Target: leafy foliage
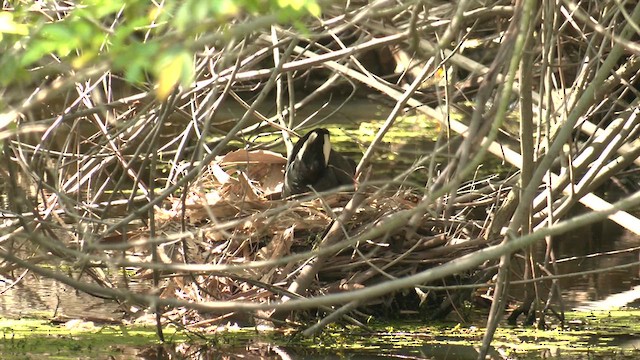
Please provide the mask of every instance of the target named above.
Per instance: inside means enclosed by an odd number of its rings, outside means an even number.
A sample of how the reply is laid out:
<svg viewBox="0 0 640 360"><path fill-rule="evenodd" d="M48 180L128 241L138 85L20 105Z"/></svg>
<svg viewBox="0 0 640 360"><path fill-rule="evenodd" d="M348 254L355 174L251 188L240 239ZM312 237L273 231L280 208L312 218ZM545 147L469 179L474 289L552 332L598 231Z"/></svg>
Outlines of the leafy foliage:
<svg viewBox="0 0 640 360"><path fill-rule="evenodd" d="M193 0L181 1L169 0L160 5L142 0L127 1L121 0L89 0L80 2L57 19L47 14L46 9L34 11L34 6L22 2L10 11L0 13L0 77L4 87L26 77L30 68L45 66L53 62L59 62L70 68L79 69L106 63L111 70L124 73L126 78L133 83L145 80L145 74L152 74L158 85L157 96L164 99L179 82L185 85L192 81L194 74L192 56L197 49L196 39L204 34L218 34L230 40L229 34L235 19L244 18L243 24L251 23L251 18L260 15L273 15L275 22L293 22L306 15L320 15L320 9L315 0L273 0L269 1L249 0L242 1L222 0L205 1Z"/></svg>

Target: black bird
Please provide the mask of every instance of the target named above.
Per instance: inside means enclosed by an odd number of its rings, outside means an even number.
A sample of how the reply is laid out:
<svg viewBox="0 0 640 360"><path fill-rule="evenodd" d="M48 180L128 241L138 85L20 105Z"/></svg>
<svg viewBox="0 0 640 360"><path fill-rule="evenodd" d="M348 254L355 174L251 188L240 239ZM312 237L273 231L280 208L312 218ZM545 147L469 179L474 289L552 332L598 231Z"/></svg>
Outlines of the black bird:
<svg viewBox="0 0 640 360"><path fill-rule="evenodd" d="M295 144L286 166L284 184L282 192L283 197L303 193L310 191L310 187L319 192L328 190L343 185L353 185L353 181L356 165L354 161L343 156L339 153L331 149L329 130L322 128L317 128L309 132Z"/></svg>

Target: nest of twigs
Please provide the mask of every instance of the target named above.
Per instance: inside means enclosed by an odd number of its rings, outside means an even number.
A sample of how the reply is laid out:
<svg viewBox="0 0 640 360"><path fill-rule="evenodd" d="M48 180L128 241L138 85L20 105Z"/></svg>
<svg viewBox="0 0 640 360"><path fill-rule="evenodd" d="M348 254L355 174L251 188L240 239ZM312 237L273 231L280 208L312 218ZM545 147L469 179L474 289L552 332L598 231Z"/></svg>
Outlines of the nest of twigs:
<svg viewBox="0 0 640 360"><path fill-rule="evenodd" d="M311 259L330 227L344 210L353 193L309 194L292 199L278 199L286 160L277 153L239 150L221 157L200 177L190 193L167 200L164 209L159 209L156 215L162 234L168 237L185 232L193 234L170 246L162 247L165 261L192 264L237 265L274 261L297 254L307 254L304 258L235 272L172 274L163 283L163 297L176 297L193 302L226 301L240 300L264 303L277 301L285 295L305 264ZM376 226L389 215L416 208L422 195L408 189L393 190L370 187L357 189L364 194L364 200L353 214L341 224L343 246L329 254L305 294L317 296L353 290L414 274L485 247L489 242L478 237L485 229L488 221L484 218L472 218L473 214L486 213L486 205L498 201L496 193L486 195L476 205L460 204L453 209L454 215L446 219L433 217L427 212L415 227L390 231L379 237L354 242L349 240ZM443 308L434 316L444 316L450 309L451 301L460 302L469 298L455 298L417 289L369 299L361 304L360 311L370 314L396 316L415 313L436 307ZM469 283L476 277L472 271L449 279L453 283ZM212 316L193 311L190 316L195 320L204 321ZM469 190L489 184L487 180L469 184ZM232 316L233 312L216 314L215 318ZM149 231L143 228L139 236L144 237ZM180 317L189 316L181 311Z"/></svg>

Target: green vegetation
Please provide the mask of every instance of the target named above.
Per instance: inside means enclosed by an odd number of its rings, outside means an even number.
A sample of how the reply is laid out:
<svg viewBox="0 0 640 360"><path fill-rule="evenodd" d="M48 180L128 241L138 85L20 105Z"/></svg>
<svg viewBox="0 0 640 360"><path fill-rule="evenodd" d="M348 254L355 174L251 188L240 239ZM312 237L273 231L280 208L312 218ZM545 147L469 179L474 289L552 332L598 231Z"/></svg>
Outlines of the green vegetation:
<svg viewBox="0 0 640 360"><path fill-rule="evenodd" d="M331 326L314 338L300 338L293 332L285 332L247 328L223 327L212 329L203 338L171 327L164 328L168 343L163 346L170 347L188 343L191 348L214 346L220 352L241 353L252 343L264 342L300 354L353 354L390 355L400 353L408 355L442 348L449 352L458 347L470 350L481 344L484 329L476 326L451 323L445 323L425 325L420 322L368 323L369 331L351 326L345 327ZM505 354L519 359L528 358L535 359L542 353L561 354L563 359L582 358L586 356L593 358L622 358L640 355L639 351L635 349L632 341L640 331L640 325L636 320L640 314L636 309L599 312L569 312L566 325L563 329L559 324L551 324L549 330L538 330L531 328L500 328L496 334L493 345ZM0 351L5 359L44 358L49 359L106 359L110 356L126 353L133 349L142 349L160 345L152 327L103 325L79 321L71 321L65 324L53 324L44 320L26 319L18 320L0 319Z"/></svg>
<svg viewBox="0 0 640 360"><path fill-rule="evenodd" d="M47 358L52 359L91 358L106 358L110 355L123 351L127 348L142 347L157 343L157 337L153 329L136 326L125 326L97 325L93 323L73 320L65 324L53 324L46 320L30 319L13 320L7 319L0 319L0 330L2 337L0 344L0 351L3 359ZM185 341L186 337L177 333L169 328L165 333L168 339L175 341Z"/></svg>
<svg viewBox="0 0 640 360"><path fill-rule="evenodd" d="M157 94L160 99L165 99L178 83L189 85L194 79L195 70L192 57L202 45L213 40L233 41L234 37L278 23L295 22L301 26L300 19L307 15L320 16L320 6L313 0L233 1L229 0L215 1L165 1L162 6L142 0L129 1L87 0L79 3L77 7L69 7L66 15L54 22L47 15L47 4L33 3L29 1L16 1L13 10L0 13L0 85L7 86L17 81L33 81L44 74L31 70L51 62L55 56L61 67L43 67L43 71L51 73L70 70L69 65L76 70L105 67L115 72L123 72L128 82L139 83L145 80L145 74L152 74L157 80ZM241 13L260 14L266 20L244 29L245 24L233 22ZM213 35L202 38L202 34L207 32Z"/></svg>

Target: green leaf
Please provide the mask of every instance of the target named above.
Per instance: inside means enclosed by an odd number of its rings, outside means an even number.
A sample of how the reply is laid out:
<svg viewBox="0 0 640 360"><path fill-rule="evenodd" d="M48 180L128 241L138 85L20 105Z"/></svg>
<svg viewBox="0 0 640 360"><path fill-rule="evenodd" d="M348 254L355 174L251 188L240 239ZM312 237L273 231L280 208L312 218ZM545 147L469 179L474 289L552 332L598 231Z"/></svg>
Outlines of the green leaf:
<svg viewBox="0 0 640 360"><path fill-rule="evenodd" d="M23 36L28 35L28 26L24 24L17 23L14 19L13 13L6 11L2 11L0 14L0 41L2 38L2 34L8 34L21 35Z"/></svg>
<svg viewBox="0 0 640 360"><path fill-rule="evenodd" d="M176 51L168 51L156 64L157 87L156 94L157 98L161 100L165 100L180 82L185 85L191 82L193 77L193 63L190 54L185 50L178 50Z"/></svg>
<svg viewBox="0 0 640 360"><path fill-rule="evenodd" d="M131 82L137 83L144 80L144 73L150 70L152 66L150 59L155 58L160 51L159 43L151 42L142 43L136 42L126 46L121 46L117 48L117 51L112 52L110 55L113 62L113 69L117 71L124 71L126 79Z"/></svg>
<svg viewBox="0 0 640 360"><path fill-rule="evenodd" d="M211 1L211 11L219 17L228 17L237 14L240 10L236 2L229 0L222 0L218 1Z"/></svg>
<svg viewBox="0 0 640 360"><path fill-rule="evenodd" d="M22 66L27 66L39 60L46 55L52 53L56 50L56 44L45 40L40 39L38 40L32 41L26 49L25 53L22 57L21 62Z"/></svg>

